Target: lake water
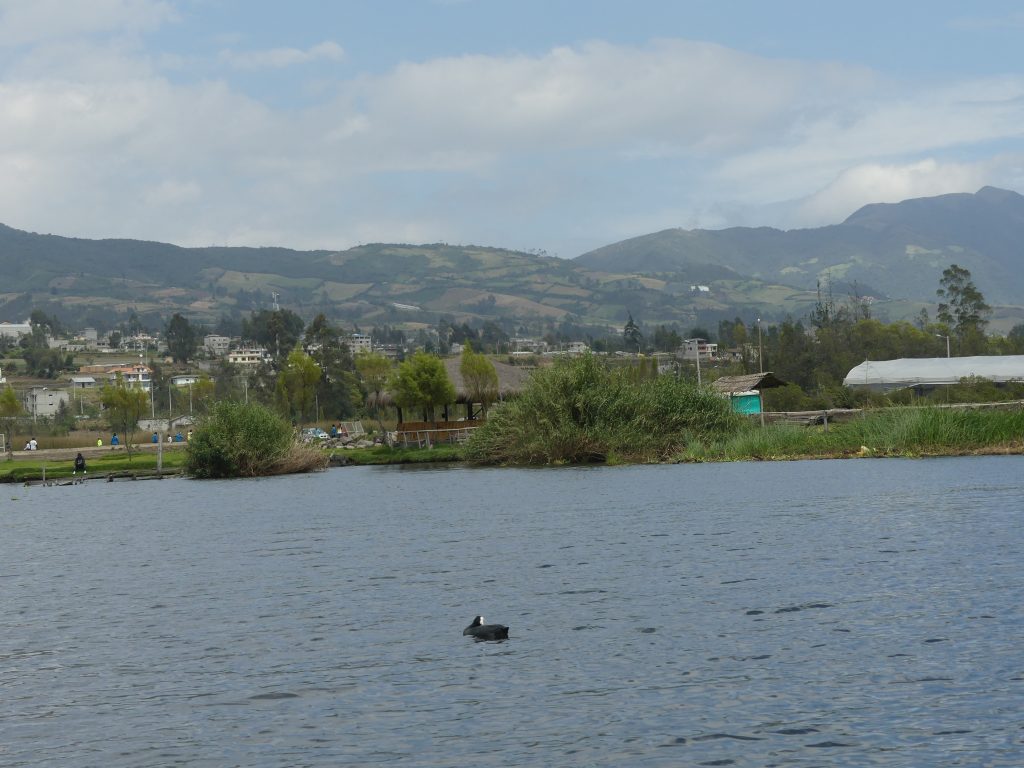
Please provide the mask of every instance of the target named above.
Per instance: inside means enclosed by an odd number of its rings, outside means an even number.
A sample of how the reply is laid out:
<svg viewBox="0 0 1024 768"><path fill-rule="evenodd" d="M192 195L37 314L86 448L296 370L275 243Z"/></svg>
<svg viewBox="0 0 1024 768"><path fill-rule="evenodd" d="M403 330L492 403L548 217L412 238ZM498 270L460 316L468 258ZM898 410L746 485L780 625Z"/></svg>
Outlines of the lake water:
<svg viewBox="0 0 1024 768"><path fill-rule="evenodd" d="M450 765L583 766L1024 766L1023 457L870 460L534 470L439 468L344 468L309 476L226 482L174 480L37 488L0 486L0 766L231 766ZM476 643L461 633L477 613L512 627L508 642Z"/></svg>

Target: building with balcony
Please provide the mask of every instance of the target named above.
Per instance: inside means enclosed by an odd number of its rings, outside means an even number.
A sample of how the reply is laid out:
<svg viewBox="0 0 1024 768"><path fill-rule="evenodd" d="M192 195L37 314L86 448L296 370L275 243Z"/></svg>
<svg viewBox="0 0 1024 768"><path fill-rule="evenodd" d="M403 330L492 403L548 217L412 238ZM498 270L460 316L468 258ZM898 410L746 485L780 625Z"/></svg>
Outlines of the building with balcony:
<svg viewBox="0 0 1024 768"><path fill-rule="evenodd" d="M717 360L718 355L718 345L715 343L710 343L706 339L695 338L684 340L682 345L677 352L677 356L684 360L696 360L699 358L701 362Z"/></svg>
<svg viewBox="0 0 1024 768"><path fill-rule="evenodd" d="M269 362L271 358L265 348L259 347L255 348L244 348L231 351L228 353L227 360L229 364L245 367L255 367L265 362Z"/></svg>
<svg viewBox="0 0 1024 768"><path fill-rule="evenodd" d="M371 353L373 347L371 337L365 334L353 333L348 338L346 342L352 354L367 353Z"/></svg>
<svg viewBox="0 0 1024 768"><path fill-rule="evenodd" d="M147 366L139 364L131 365L115 366L107 369L106 373L109 381L112 383L116 381L119 374L126 387L138 387L148 392L152 386L151 371Z"/></svg>

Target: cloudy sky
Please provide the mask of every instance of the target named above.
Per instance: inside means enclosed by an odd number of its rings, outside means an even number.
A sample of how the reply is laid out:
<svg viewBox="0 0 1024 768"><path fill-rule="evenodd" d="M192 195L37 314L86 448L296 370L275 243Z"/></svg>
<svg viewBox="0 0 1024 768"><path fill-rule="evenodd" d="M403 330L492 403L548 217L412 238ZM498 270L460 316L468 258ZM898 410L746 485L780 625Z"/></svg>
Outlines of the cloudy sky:
<svg viewBox="0 0 1024 768"><path fill-rule="evenodd" d="M862 204L997 186L1024 191L1024 10L1018 2L882 2L633 0L46 0L0 0L0 222L20 229L89 238L128 237L194 245L279 245L298 248L344 248L363 242L443 242L502 246L572 257L603 244L670 227L811 226L839 222Z"/></svg>

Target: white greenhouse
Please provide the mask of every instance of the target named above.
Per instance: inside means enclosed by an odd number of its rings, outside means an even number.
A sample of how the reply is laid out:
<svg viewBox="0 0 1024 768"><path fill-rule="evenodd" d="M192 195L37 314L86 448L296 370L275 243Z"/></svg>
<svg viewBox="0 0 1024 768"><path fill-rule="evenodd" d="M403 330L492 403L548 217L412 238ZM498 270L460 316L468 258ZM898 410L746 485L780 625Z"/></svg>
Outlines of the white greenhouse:
<svg viewBox="0 0 1024 768"><path fill-rule="evenodd" d="M1024 355L948 357L914 359L906 358L883 361L866 361L853 368L844 379L844 386L885 392L914 387L928 389L940 386L956 384L963 378L974 377L986 379L996 383L1024 382Z"/></svg>

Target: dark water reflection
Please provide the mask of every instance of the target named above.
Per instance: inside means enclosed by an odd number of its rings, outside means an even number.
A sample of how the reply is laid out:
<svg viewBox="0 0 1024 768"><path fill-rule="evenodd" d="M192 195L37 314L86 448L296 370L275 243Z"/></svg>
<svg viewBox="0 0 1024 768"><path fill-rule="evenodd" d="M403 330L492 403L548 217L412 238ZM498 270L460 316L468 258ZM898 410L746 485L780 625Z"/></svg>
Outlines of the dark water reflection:
<svg viewBox="0 0 1024 768"><path fill-rule="evenodd" d="M522 765L1024 766L1022 572L1023 458L1009 457L545 470L343 469L314 476L224 483L169 481L4 490L0 500L0 766L449 765L465 762ZM460 633L475 613L513 627L507 643L475 643Z"/></svg>

